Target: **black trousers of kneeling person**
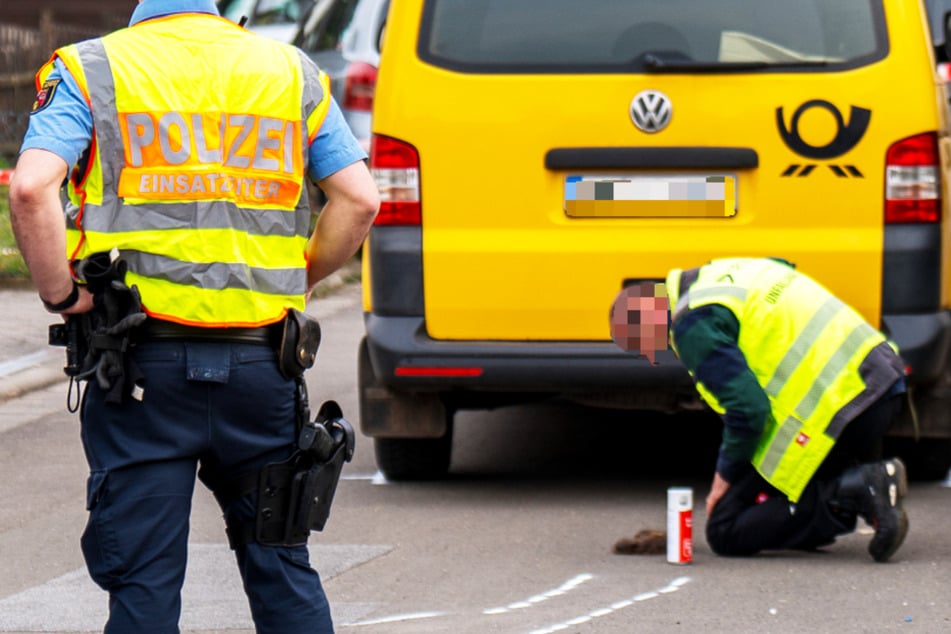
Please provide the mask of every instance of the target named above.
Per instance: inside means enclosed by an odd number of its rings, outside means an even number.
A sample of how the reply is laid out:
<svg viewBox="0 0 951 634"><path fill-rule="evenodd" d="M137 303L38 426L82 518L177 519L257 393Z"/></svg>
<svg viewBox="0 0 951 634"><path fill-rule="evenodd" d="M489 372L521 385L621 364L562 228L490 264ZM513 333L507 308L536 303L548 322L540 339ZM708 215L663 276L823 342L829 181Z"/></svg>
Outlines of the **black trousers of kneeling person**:
<svg viewBox="0 0 951 634"><path fill-rule="evenodd" d="M812 550L832 543L837 535L848 533L855 529L857 517L833 512L829 502L834 499L837 489L837 479L844 470L854 465L882 460L882 438L901 411L903 394L889 395L877 401L858 417L849 423L832 450L804 490L798 502L793 506L785 495L770 485L750 466L749 471L734 482L714 508L707 522L706 533L708 544L715 553L726 556L749 556L765 550Z"/></svg>

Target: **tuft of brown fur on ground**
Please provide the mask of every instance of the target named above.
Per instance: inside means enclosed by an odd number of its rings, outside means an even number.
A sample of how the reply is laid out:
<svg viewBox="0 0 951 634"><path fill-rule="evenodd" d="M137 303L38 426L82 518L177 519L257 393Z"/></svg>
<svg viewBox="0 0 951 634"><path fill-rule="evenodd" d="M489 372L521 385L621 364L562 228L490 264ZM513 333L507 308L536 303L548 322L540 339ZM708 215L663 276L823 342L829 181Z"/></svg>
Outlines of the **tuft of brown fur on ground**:
<svg viewBox="0 0 951 634"><path fill-rule="evenodd" d="M667 536L666 531L651 529L644 529L637 532L633 538L622 538L615 543L613 550L614 554L643 555L650 555L666 553Z"/></svg>

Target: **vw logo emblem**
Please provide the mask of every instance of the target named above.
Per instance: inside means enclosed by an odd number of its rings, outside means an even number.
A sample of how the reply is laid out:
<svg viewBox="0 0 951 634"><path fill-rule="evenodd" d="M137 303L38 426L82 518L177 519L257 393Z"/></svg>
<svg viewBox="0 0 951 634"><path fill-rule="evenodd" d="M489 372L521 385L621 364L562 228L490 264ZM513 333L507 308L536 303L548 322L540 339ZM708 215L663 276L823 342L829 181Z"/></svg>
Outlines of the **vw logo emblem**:
<svg viewBox="0 0 951 634"><path fill-rule="evenodd" d="M672 106L668 97L659 91L646 90L637 94L633 99L630 106L630 114L633 122L637 128L646 133L655 133L665 128L670 122L672 115Z"/></svg>

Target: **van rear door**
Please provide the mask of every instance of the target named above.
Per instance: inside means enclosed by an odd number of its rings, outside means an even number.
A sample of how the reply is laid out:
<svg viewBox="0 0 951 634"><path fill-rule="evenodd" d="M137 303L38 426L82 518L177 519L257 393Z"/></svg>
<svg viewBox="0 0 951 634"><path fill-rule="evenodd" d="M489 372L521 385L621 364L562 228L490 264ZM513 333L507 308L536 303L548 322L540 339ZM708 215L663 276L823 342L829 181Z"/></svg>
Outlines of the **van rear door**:
<svg viewBox="0 0 951 634"><path fill-rule="evenodd" d="M403 140L418 151L426 328L431 337L444 340L551 341L602 341L608 339L607 309L626 279L662 279L670 267L689 268L722 256L781 256L821 281L876 324L881 314L885 195L913 200L908 217L917 222L917 199L935 199L937 186L917 170L919 161L936 161L939 103L895 98L935 82L926 38L897 38L893 33L926 28L913 12L886 15L880 0L745 1L547 0L519 2L431 0L393 5L387 38L419 33L416 47L393 46L393 55L413 56L381 63L400 67L398 76L381 75L380 90L414 97L391 100L375 113L374 132Z"/></svg>

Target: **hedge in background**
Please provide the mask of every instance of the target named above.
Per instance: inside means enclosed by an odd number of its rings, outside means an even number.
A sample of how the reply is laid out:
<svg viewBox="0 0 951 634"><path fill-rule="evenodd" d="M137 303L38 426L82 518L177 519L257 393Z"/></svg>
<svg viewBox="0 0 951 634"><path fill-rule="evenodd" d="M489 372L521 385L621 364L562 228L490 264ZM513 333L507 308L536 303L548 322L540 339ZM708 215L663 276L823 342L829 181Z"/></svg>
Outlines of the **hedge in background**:
<svg viewBox="0 0 951 634"><path fill-rule="evenodd" d="M10 223L9 198L8 186L0 186L0 281L24 281L29 279L28 270L16 246Z"/></svg>

